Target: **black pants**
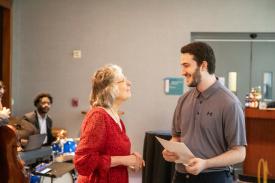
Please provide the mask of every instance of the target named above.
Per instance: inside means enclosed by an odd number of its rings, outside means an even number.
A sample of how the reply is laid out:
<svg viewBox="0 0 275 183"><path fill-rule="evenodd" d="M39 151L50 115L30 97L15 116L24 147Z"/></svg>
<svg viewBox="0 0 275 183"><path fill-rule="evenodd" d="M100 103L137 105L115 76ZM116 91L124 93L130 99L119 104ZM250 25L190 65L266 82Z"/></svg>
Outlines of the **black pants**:
<svg viewBox="0 0 275 183"><path fill-rule="evenodd" d="M173 182L174 183L233 183L233 179L229 171L223 171L213 172L201 173L197 175L194 175L186 173L187 174L180 173L176 171L174 175Z"/></svg>

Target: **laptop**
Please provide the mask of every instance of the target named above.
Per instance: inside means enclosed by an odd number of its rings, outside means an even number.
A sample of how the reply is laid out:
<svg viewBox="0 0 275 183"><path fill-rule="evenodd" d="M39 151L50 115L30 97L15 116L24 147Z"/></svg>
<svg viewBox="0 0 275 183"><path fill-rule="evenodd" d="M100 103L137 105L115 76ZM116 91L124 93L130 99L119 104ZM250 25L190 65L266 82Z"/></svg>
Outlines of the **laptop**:
<svg viewBox="0 0 275 183"><path fill-rule="evenodd" d="M28 143L23 149L23 151L28 151L37 149L41 148L45 139L46 135L47 134L37 134L29 136Z"/></svg>

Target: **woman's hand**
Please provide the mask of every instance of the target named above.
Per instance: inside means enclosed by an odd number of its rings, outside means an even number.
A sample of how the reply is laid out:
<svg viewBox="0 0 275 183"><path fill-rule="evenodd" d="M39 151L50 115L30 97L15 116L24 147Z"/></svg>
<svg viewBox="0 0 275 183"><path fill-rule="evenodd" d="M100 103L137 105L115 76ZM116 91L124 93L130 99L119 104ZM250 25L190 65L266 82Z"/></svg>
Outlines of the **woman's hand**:
<svg viewBox="0 0 275 183"><path fill-rule="evenodd" d="M138 166L135 167L135 170L138 170L142 168L143 167L145 167L145 162L142 157L140 153L136 152L131 153L136 156L138 162Z"/></svg>
<svg viewBox="0 0 275 183"><path fill-rule="evenodd" d="M111 167L114 167L119 165L123 165L128 167L132 170L136 171L140 169L145 166L145 163L141 155L137 152L135 152L130 155L126 156L111 156Z"/></svg>
<svg viewBox="0 0 275 183"><path fill-rule="evenodd" d="M128 167L132 170L137 171L141 169L141 168L145 166L145 162L142 158L142 156L137 152L135 152L128 156L130 158L128 159L129 161Z"/></svg>

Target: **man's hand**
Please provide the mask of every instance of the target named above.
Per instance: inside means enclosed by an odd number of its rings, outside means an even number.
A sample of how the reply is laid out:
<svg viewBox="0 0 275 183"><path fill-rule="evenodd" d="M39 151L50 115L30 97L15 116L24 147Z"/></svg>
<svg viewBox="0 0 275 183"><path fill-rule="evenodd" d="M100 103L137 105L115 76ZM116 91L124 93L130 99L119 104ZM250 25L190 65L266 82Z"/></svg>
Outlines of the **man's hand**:
<svg viewBox="0 0 275 183"><path fill-rule="evenodd" d="M191 174L196 175L197 175L202 171L207 168L206 161L206 160L198 158L192 158L192 160L191 158L187 164L187 166L185 166L186 171Z"/></svg>
<svg viewBox="0 0 275 183"><path fill-rule="evenodd" d="M162 152L163 157L166 161L173 162L179 159L178 155L176 153L168 151L169 150L164 149Z"/></svg>
<svg viewBox="0 0 275 183"><path fill-rule="evenodd" d="M5 107L3 107L3 108L0 112L0 119L8 119L10 116L10 109L9 109Z"/></svg>

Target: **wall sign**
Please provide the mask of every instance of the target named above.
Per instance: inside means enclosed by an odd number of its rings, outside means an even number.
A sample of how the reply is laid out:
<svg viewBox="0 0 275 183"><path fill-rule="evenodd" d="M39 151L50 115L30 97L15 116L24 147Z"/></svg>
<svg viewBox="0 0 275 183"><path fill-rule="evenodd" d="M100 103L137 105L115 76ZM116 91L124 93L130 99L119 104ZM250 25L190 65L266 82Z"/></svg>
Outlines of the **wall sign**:
<svg viewBox="0 0 275 183"><path fill-rule="evenodd" d="M164 93L167 95L181 95L183 94L184 84L183 86L184 79L181 77L166 77L168 78L164 78Z"/></svg>

